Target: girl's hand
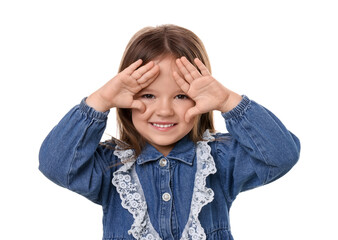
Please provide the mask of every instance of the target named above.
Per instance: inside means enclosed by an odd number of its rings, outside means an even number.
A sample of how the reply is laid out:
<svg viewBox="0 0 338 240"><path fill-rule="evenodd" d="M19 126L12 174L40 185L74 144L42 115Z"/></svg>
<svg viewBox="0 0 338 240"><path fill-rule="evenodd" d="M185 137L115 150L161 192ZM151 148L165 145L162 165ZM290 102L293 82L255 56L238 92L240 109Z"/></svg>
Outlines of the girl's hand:
<svg viewBox="0 0 338 240"><path fill-rule="evenodd" d="M207 68L205 66L197 57L194 61L201 73L184 57L182 57L176 60L177 66L184 78L181 77L177 72L173 72L173 75L177 83L184 92L196 103L194 107L190 108L187 112L184 119L188 122L192 117L214 110L218 110L222 112L227 112L234 108L241 101L242 97L236 93L231 91L225 87L215 79L211 75Z"/></svg>
<svg viewBox="0 0 338 240"><path fill-rule="evenodd" d="M144 113L145 109L145 106L143 102L139 100L134 100L134 95L136 94L155 80L159 73L159 66L155 65L153 61L150 62L143 66L139 68L138 67L142 64L142 60L140 59L129 66L118 74L98 90L89 96L86 100L87 104L93 108L98 111L104 112L114 107L123 108L134 108L139 110Z"/></svg>

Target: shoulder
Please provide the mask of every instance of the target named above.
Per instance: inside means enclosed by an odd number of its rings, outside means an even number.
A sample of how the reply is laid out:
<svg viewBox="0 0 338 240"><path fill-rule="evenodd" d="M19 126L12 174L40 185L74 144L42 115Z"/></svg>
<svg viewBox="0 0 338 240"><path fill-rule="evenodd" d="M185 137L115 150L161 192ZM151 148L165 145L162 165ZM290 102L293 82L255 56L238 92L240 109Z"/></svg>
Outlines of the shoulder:
<svg viewBox="0 0 338 240"><path fill-rule="evenodd" d="M234 139L232 135L228 133L216 133L212 134L213 138L215 138L211 141L209 141L209 145L211 148L211 153L215 159L219 159L230 158L237 152L238 148L238 142Z"/></svg>
<svg viewBox="0 0 338 240"><path fill-rule="evenodd" d="M108 166L111 171L115 171L120 168L123 164L123 162L127 162L126 158L130 159L135 157L134 156L134 150L129 148L128 145L118 139L117 139L113 137L110 139L99 143L99 151L101 151L102 155L107 157L103 159Z"/></svg>
<svg viewBox="0 0 338 240"><path fill-rule="evenodd" d="M229 133L221 133L217 132L212 134L213 139L210 142L209 140L209 145L214 147L215 148L229 148L234 144L235 140L231 134Z"/></svg>

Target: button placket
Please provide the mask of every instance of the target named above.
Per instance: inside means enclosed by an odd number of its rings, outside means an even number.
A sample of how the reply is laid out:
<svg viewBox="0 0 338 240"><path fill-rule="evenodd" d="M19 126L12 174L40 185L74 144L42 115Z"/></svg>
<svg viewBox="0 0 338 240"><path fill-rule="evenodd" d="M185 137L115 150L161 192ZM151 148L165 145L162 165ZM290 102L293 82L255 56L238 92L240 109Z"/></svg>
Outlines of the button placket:
<svg viewBox="0 0 338 240"><path fill-rule="evenodd" d="M171 221L172 215L171 217L172 209L172 195L170 187L170 177L171 175L170 170L171 170L169 166L170 164L169 160L164 157L162 157L158 162L159 169L160 173L160 191L161 195L159 200L161 201L160 206L160 215L159 222L160 234L162 237L162 239L173 239L173 237L171 229Z"/></svg>

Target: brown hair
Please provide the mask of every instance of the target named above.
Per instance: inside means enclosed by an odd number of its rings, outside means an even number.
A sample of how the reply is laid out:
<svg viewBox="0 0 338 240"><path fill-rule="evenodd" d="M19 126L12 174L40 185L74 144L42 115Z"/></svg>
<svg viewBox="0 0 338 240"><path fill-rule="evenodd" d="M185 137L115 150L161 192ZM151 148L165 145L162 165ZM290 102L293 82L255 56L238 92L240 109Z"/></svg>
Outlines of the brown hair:
<svg viewBox="0 0 338 240"><path fill-rule="evenodd" d="M187 29L174 25L163 25L155 27L146 27L137 32L130 40L126 48L120 63L119 72L121 72L131 64L139 59L143 60L143 65L150 61L160 57L170 56L177 58L184 56L195 66L194 59L199 58L211 73L210 63L204 46L202 42L194 33ZM145 145L146 141L137 131L132 122L131 109L127 109L117 108L117 119L120 136L120 140L135 150L136 156L139 155ZM214 132L213 116L212 112L208 112L196 117L194 126L189 135L192 141L196 142L202 140L202 136L205 130L210 129L211 132ZM125 144L122 148L126 148Z"/></svg>

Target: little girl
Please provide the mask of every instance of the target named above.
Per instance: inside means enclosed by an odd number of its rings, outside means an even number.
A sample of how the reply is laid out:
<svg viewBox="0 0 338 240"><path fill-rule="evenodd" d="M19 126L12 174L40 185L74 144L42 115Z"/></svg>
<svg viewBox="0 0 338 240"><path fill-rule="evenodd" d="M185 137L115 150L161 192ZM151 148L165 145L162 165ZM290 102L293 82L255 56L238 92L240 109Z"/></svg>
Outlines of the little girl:
<svg viewBox="0 0 338 240"><path fill-rule="evenodd" d="M67 114L49 134L43 143L40 152L40 170L52 181L82 195L103 207L103 240L120 239L205 239L226 240L233 239L230 231L229 210L238 193L272 182L287 173L298 160L300 148L299 140L269 111L246 96L241 96L225 87L212 77L208 57L202 42L195 34L184 28L172 25L145 28L136 33L127 46L121 62L119 73L101 88L85 98ZM120 140L115 139L102 143L100 141L105 128L108 114L111 108L116 108L120 135ZM215 133L212 113L215 109L220 111L225 121L229 134Z"/></svg>

